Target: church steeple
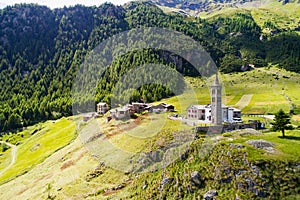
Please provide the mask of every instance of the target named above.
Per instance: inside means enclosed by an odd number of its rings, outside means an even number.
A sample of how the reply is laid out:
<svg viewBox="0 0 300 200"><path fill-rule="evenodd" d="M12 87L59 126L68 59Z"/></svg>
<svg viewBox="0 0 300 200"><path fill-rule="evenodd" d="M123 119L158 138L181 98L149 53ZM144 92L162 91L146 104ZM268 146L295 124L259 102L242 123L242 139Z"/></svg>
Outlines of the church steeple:
<svg viewBox="0 0 300 200"><path fill-rule="evenodd" d="M220 86L219 79L218 78L218 74L216 74L214 84L214 86Z"/></svg>
<svg viewBox="0 0 300 200"><path fill-rule="evenodd" d="M216 125L222 125L222 86L221 86L219 81L218 74L216 74L214 82L212 86L211 87L211 115L212 123Z"/></svg>

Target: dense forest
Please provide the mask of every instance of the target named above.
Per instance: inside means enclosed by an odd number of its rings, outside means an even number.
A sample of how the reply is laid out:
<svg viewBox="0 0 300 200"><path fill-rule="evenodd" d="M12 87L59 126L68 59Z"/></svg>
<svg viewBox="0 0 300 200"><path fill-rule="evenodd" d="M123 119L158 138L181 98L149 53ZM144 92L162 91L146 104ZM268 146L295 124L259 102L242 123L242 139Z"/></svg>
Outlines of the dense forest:
<svg viewBox="0 0 300 200"><path fill-rule="evenodd" d="M257 25L250 13L244 10L233 15L227 16L217 16L207 19L188 17L176 14L172 15L166 14L154 4L146 2L141 3L133 2L122 6L116 6L112 4L106 3L98 7L91 7L77 6L52 10L43 6L23 4L5 7L0 12L0 131L4 131L23 127L44 120L61 118L59 117L72 115L72 86L78 69L87 54L102 41L118 33L140 27L163 27L184 33L200 43L209 53L221 71L227 73L244 70L246 65L253 64L257 67L264 66L268 63L277 64L281 67L291 71L300 72L300 36L293 30L279 31L274 35L262 35L261 27ZM189 63L181 57L179 63L170 58L170 52L147 49L129 53L114 61L99 81L95 102L104 101L110 103L111 99L111 93L121 76L130 69L146 63L160 63L173 68L188 76L198 76ZM171 90L158 84L150 84L140 87L130 99L135 100L142 99L147 102L155 101L175 94Z"/></svg>

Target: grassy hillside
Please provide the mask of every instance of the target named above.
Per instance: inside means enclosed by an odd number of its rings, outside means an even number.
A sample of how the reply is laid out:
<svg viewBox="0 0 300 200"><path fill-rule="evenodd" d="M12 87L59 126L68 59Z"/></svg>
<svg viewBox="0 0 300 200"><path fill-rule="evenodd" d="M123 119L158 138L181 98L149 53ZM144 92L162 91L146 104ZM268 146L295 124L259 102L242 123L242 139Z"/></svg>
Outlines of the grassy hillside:
<svg viewBox="0 0 300 200"><path fill-rule="evenodd" d="M285 197L290 198L299 192L299 176L299 171L300 134L299 130L288 131L285 139L279 138L280 133L257 133L249 130L233 133L225 133L221 136L210 138L201 138L193 141L189 149L188 154L166 168L157 170L151 173L133 173L123 172L109 164L109 158L120 165L119 159L116 148L111 148L111 144L125 152L151 152L168 144L173 138L173 133L179 131L191 131L192 127L177 121L169 121L166 114L144 114L135 119L106 123L104 118L100 118L95 121L101 128L104 134L95 141L100 141L105 138L102 143L97 143L98 153L88 150L79 138L70 143L75 133L74 121L64 118L56 122L52 121L30 128L17 134L23 134L24 139L17 146L17 158L12 168L1 174L0 199L31 199L53 197L60 199L70 198L74 199L145 198L154 198L158 196L169 198L184 198L189 199L203 196L209 190L214 189L218 191L218 198L225 199L231 199L237 196L243 199L258 198L256 191L265 191L268 197L281 198ZM222 74L221 79L224 86L224 98L228 104L235 105L241 100L246 101L245 95L249 94L251 98L249 104L242 108L244 112L268 113L283 108L289 111L290 103L281 92L284 91L295 105L299 106L299 95L297 91L297 85L300 78L298 74L272 67L256 69L252 71L243 73ZM197 78L186 78L191 88L183 95L162 100L165 102L174 104L179 113L184 113L187 106L195 102L194 94L198 99L198 103L209 103L208 89L205 81ZM254 139L262 139L274 143L274 152L270 153L253 147L246 142ZM197 186L190 182L190 174L196 170L201 174L201 185ZM6 150L0 160L2 170L10 159L10 150ZM207 154L203 154L206 148L202 148L204 144L215 146ZM12 135L2 136L2 139L15 144ZM300 125L299 115L294 115L293 120L294 125ZM86 131L93 133L88 124L81 124ZM255 188L246 184L248 179L253 181ZM255 175L257 168L260 175ZM235 175L240 171L243 175ZM240 143L241 149L236 148ZM265 183L271 186L266 188Z"/></svg>
<svg viewBox="0 0 300 200"><path fill-rule="evenodd" d="M57 121L49 121L45 123L40 127L31 132L32 136L31 136L26 139L18 141L17 145L17 149L15 159L16 160L10 168L6 170L1 172L0 178L0 182L5 182L15 177L25 173L29 171L34 167L45 160L45 159L64 146L70 143L70 142L75 136L75 123L68 119L64 118ZM12 159L9 150L1 157L6 159L2 162L4 163L8 163L8 160ZM1 138L9 142L13 136L8 136L6 135ZM20 135L25 134L26 130L23 132L17 133ZM1 170L6 166L1 163Z"/></svg>
<svg viewBox="0 0 300 200"><path fill-rule="evenodd" d="M296 113L300 114L298 109L300 106L300 95L298 87L300 76L299 74L291 72L275 67L269 67L265 68L258 68L248 72L238 73L222 74L221 78L223 86L223 104L230 105L242 109L244 114L273 114L281 108L287 112L288 112L293 108ZM179 112L180 113L185 113L187 107L193 103L206 104L210 103L210 97L208 83L212 80L205 81L198 78L187 77L186 79L192 89L187 91L182 95L163 100L160 102L166 102L175 105ZM249 95L251 100L245 105L240 108L239 104L242 97Z"/></svg>
<svg viewBox="0 0 300 200"><path fill-rule="evenodd" d="M290 131L286 134L291 137L283 140L277 137L281 134L273 133L266 133L262 135L243 135L240 132L222 135L225 137L217 139L218 143L211 152L211 153L203 158L201 154L203 142L201 139L194 141L190 149L190 153L186 159L180 160L169 166L164 170L158 170L152 173L138 174L124 173L106 166L102 165L86 151L79 140L77 140L61 150L55 153L38 166L27 173L1 186L0 187L0 193L2 198L12 198L16 199L33 198L45 198L49 195L58 199L72 198L73 199L104 199L129 198L140 199L145 197L150 198L154 198L159 195L171 198L176 198L183 197L187 199L197 197L201 197L207 191L211 189L218 189L218 197L224 199L229 199L233 198L237 195L241 198L251 199L256 198L254 192L241 189L237 189L236 181L243 181L242 177L233 180L229 183L225 183L230 175L224 170L229 167L233 174L240 170L249 170L242 176L245 177L249 176L258 184L263 184L268 181L272 186L267 190L274 197L282 197L286 195L290 198L300 190L291 177L295 175L293 170L297 170L295 163L299 163L299 131ZM263 150L259 150L252 147L245 142L251 139L264 139L274 143L276 149L275 153L268 153ZM190 174L195 170L200 171L202 178L204 184L198 187L191 184L190 179ZM260 173L269 179L261 179L254 174L251 169L257 169L253 166L259 167ZM162 180L166 178L170 178L171 182L163 186L161 184ZM280 177L279 182L271 182L271 177ZM243 147L239 151L234 145L241 144ZM261 160L264 160L266 165L261 165ZM236 159L241 159L242 162L236 162ZM279 188L286 188L290 187L284 190ZM9 188L8 192L3 192ZM220 174L216 173L218 169ZM282 180L288 180L286 183ZM289 170L285 171L288 166ZM267 167L261 169L262 166ZM222 179L224 183L220 182Z"/></svg>
<svg viewBox="0 0 300 200"><path fill-rule="evenodd" d="M173 199L177 198L194 199L202 199L204 194L210 190L217 190L218 194L216 198L221 199L233 199L237 197L243 199L259 199L263 197L274 199L299 199L299 194L299 170L297 166L299 163L299 131L288 132L295 139L279 139L277 134L271 133L253 136L250 135L244 136L239 135L243 132L237 133L233 133L229 136L220 139L219 143L215 145L209 155L201 157L201 150L202 140L195 141L191 148L190 153L185 160L180 160L163 170L157 171L151 175L147 174L142 175L132 186L128 188L134 199L145 198L154 198L157 196ZM266 151L256 149L244 142L253 139L262 139L275 143L276 149L275 153L267 153ZM200 174L200 185L195 185L191 180L191 173L197 170ZM163 183L165 179L170 181L166 183Z"/></svg>

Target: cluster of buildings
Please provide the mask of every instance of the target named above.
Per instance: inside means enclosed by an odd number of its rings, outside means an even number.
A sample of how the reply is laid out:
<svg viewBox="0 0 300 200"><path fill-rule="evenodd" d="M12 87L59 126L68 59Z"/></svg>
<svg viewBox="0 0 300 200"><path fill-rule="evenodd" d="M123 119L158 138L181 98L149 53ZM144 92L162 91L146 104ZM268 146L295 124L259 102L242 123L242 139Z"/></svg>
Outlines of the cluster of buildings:
<svg viewBox="0 0 300 200"><path fill-rule="evenodd" d="M162 103L158 105L152 106L154 105L143 103L137 102L133 102L133 103L125 105L125 106L118 108L110 110L110 117L116 119L120 119L132 117L135 113L141 113L147 111L150 113L158 113L165 112L174 111L174 106L169 104ZM100 114L104 114L109 111L109 107L108 104L102 102L97 104L97 113Z"/></svg>
<svg viewBox="0 0 300 200"><path fill-rule="evenodd" d="M216 125L220 125L224 122L232 123L235 122L241 122L241 110L231 107L226 106L222 104L222 87L219 82L217 74L214 83L211 87L211 103L207 105L192 105L187 108L187 114L186 118L190 120L199 120L205 122L203 123L208 123ZM119 119L128 118L132 117L135 113L141 113L147 111L150 113L157 113L173 111L175 109L173 105L163 103L154 106L149 104L137 102L133 102L122 107L110 110L110 119L114 118L115 119ZM97 104L97 114L104 114L109 111L109 107L107 103L101 103L103 102Z"/></svg>

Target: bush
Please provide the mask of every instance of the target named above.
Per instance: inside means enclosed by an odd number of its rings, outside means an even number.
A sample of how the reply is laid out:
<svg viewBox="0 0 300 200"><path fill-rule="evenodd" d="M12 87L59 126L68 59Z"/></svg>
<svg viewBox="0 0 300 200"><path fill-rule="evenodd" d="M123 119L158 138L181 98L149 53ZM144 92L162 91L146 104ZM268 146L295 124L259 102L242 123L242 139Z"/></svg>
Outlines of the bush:
<svg viewBox="0 0 300 200"><path fill-rule="evenodd" d="M10 147L4 143L2 143L1 146L1 152L3 152L7 151Z"/></svg>

